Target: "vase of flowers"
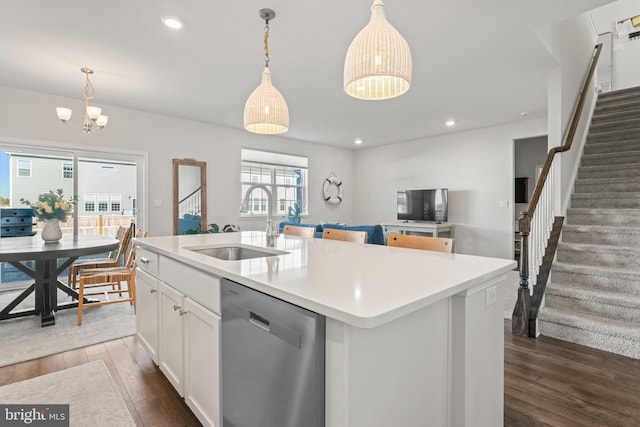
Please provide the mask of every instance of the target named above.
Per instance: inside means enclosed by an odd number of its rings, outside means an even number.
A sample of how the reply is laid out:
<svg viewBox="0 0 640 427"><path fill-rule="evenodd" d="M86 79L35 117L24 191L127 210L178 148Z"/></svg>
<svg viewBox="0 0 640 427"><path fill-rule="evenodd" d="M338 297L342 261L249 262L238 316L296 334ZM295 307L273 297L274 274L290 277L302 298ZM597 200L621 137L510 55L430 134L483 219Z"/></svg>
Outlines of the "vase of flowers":
<svg viewBox="0 0 640 427"><path fill-rule="evenodd" d="M62 236L62 232L59 224L59 220L55 218L51 219L44 219L45 224L41 236L45 243L55 243L59 241Z"/></svg>
<svg viewBox="0 0 640 427"><path fill-rule="evenodd" d="M62 233L59 222L66 222L67 217L71 213L72 207L76 202L76 196L65 201L62 188L55 191L51 190L38 196L38 200L32 203L29 200L19 199L24 204L32 207L34 215L38 221L44 221L44 226L41 237L47 243L54 243L59 241L62 237Z"/></svg>

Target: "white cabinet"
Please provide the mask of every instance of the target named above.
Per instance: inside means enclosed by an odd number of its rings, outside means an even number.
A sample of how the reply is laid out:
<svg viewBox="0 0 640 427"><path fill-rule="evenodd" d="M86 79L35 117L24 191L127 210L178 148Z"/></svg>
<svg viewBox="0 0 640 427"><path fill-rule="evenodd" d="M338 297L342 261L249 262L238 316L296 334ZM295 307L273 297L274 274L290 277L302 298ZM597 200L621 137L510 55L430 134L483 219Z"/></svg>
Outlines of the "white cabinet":
<svg viewBox="0 0 640 427"><path fill-rule="evenodd" d="M159 367L176 390L180 396L184 396L184 356L184 327L182 317L184 313L184 295L164 283L160 283L159 294Z"/></svg>
<svg viewBox="0 0 640 427"><path fill-rule="evenodd" d="M153 361L158 364L158 292L159 280L141 269L136 272L136 317L137 335L140 341L150 354Z"/></svg>
<svg viewBox="0 0 640 427"><path fill-rule="evenodd" d="M185 322L185 329L184 354L185 384L184 397L187 404L204 426L221 426L220 413L221 392L220 387L220 337L221 317L215 314L190 299L186 297L185 304L186 309Z"/></svg>
<svg viewBox="0 0 640 427"><path fill-rule="evenodd" d="M221 427L220 360L220 278L140 247L138 251L139 267L138 277L137 312L138 336L166 377L203 425Z"/></svg>

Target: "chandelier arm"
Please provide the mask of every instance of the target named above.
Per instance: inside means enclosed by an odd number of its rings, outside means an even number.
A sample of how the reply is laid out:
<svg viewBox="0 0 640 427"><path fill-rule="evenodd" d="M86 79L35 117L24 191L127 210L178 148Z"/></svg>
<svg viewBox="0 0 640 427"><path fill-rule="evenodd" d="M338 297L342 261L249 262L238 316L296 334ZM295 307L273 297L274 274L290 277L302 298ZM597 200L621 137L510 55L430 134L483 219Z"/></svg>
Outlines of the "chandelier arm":
<svg viewBox="0 0 640 427"><path fill-rule="evenodd" d="M94 87L91 81L90 80L89 75L87 72L86 75L85 96L86 99L90 100L94 98L96 94Z"/></svg>

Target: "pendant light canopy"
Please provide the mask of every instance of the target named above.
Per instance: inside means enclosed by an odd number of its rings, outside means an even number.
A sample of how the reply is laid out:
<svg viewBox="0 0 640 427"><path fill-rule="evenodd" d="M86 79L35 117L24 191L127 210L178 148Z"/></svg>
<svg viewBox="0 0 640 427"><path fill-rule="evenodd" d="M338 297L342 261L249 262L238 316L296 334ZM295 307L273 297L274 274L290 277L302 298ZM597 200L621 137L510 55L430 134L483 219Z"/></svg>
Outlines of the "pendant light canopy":
<svg viewBox="0 0 640 427"><path fill-rule="evenodd" d="M393 26L386 20L383 0L374 0L371 10L371 18L368 24L356 35L347 52L344 69L344 89L347 94L358 99L371 100L380 100L393 98L402 95L409 89L412 78L412 61L410 49L407 42Z"/></svg>
<svg viewBox="0 0 640 427"><path fill-rule="evenodd" d="M270 9L260 9L260 17L265 20L264 48L265 58L265 67L262 73L262 80L260 84L251 94L245 103L244 114L244 127L247 131L260 134L280 134L286 132L289 126L289 115L287 103L281 93L272 84L269 66L268 36L269 30L269 21L275 18L275 12Z"/></svg>

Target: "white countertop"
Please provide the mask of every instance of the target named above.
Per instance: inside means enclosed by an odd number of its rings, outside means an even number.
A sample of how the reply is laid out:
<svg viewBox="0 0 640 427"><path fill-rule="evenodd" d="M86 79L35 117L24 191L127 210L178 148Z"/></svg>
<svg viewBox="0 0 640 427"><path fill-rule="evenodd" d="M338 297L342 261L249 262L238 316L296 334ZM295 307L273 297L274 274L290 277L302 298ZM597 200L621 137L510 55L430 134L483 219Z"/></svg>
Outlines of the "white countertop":
<svg viewBox="0 0 640 427"><path fill-rule="evenodd" d="M265 232L240 232L143 238L135 240L139 245L197 268L231 280L356 327L369 328L375 327L502 275L515 267L517 262L511 260L417 250L384 246L281 235L276 241L274 249L287 252L287 254L239 261L224 261L189 250L184 247L232 245L248 245L266 248Z"/></svg>

